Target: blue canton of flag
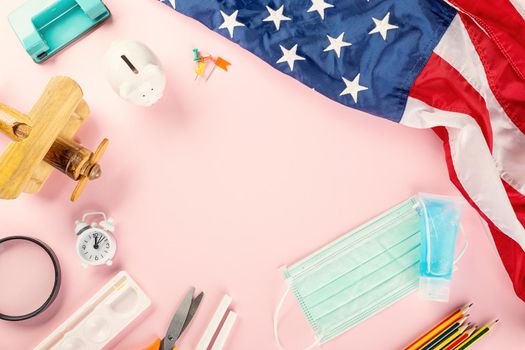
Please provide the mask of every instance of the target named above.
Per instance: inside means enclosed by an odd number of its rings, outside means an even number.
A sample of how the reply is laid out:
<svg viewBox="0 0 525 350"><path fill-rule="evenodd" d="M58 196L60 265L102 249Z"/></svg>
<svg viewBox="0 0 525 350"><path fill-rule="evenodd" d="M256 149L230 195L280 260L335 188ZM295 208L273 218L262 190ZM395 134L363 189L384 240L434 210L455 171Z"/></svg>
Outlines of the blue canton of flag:
<svg viewBox="0 0 525 350"><path fill-rule="evenodd" d="M161 0L180 12L193 18L260 57L277 69L291 76L328 97L345 105L397 122L401 119L412 84L421 71L457 12L442 1L426 0L263 0Z"/></svg>

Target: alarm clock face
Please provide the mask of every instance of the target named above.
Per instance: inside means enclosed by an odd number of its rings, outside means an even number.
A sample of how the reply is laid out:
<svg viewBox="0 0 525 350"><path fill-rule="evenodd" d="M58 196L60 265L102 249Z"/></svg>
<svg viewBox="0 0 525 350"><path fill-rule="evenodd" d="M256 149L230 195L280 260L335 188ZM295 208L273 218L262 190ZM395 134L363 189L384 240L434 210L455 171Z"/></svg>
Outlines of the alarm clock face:
<svg viewBox="0 0 525 350"><path fill-rule="evenodd" d="M116 243L113 237L108 233L98 228L91 228L84 231L77 239L77 253L83 262L88 265L99 265L106 264L110 265L115 254L116 250Z"/></svg>

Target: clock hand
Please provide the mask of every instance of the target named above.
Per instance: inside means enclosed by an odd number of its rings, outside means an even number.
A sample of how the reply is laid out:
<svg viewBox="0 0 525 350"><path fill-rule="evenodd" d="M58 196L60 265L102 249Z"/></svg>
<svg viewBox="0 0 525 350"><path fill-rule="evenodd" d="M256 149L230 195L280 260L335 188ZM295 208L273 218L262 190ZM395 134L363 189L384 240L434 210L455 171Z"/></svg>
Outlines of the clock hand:
<svg viewBox="0 0 525 350"><path fill-rule="evenodd" d="M99 240L96 244L96 247L93 248L98 249L100 244L105 240L108 238L104 236L101 236Z"/></svg>

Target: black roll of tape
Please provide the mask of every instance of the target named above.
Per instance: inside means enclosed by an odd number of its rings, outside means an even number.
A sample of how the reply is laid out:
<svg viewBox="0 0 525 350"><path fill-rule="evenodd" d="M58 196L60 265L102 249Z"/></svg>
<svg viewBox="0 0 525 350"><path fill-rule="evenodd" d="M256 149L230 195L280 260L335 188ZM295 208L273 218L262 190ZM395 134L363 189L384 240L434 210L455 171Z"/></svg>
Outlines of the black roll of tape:
<svg viewBox="0 0 525 350"><path fill-rule="evenodd" d="M24 236L8 236L10 237L0 238L0 245L9 241L21 240L30 242L37 245L47 253L51 260L54 268L54 281L53 288L50 295L44 303L37 309L29 313L23 315L17 316L3 314L0 309L0 320L13 321L20 321L29 319L38 315L46 310L55 300L59 292L61 284L61 271L59 261L53 250L45 243L35 238Z"/></svg>

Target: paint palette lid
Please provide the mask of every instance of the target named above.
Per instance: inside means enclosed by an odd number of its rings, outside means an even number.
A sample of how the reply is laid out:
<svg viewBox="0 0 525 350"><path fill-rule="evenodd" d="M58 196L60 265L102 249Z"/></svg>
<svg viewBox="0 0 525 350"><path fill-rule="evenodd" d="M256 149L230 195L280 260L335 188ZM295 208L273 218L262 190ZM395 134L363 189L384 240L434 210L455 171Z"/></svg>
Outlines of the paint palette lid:
<svg viewBox="0 0 525 350"><path fill-rule="evenodd" d="M151 305L151 300L131 277L126 272L122 271L116 275L89 300L83 305L50 335L37 346L34 350L91 350L100 349L107 345L126 328Z"/></svg>

